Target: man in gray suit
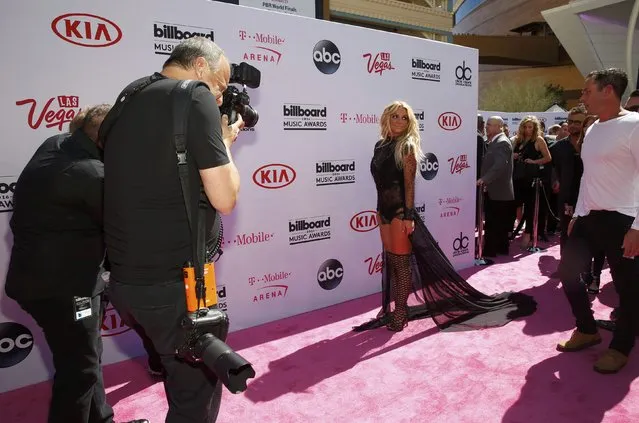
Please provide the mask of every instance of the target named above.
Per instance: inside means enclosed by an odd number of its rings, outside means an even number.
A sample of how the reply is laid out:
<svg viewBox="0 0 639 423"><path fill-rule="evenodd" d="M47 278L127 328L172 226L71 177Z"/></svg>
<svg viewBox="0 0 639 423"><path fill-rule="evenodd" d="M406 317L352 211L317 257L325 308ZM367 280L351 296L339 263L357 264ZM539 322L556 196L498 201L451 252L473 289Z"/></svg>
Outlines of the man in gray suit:
<svg viewBox="0 0 639 423"><path fill-rule="evenodd" d="M494 257L498 254L509 255L509 242L508 233L513 230L509 225L514 195L512 178L513 168L513 154L512 145L508 138L503 132L503 119L497 115L489 118L486 124L487 148L482 163L480 177L476 184L484 189L479 191L486 191L485 202L485 231L483 253L484 257Z"/></svg>

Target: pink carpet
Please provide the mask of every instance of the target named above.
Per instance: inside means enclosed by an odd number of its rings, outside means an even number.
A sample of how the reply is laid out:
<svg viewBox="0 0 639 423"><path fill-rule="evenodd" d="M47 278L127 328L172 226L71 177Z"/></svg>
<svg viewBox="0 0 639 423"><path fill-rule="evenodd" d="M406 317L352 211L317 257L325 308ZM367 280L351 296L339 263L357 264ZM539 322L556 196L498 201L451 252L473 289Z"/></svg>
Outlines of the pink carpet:
<svg viewBox="0 0 639 423"><path fill-rule="evenodd" d="M492 266L468 269L462 273L482 291L523 290L533 295L539 303L537 314L496 329L460 332L438 332L430 320L411 322L405 331L395 334L383 329L359 333L350 332L351 327L374 316L378 310L379 296L372 296L232 334L228 343L253 363L258 376L251 381L245 394L233 395L225 390L219 422L369 422L524 423L599 422L622 423L639 422L639 353L635 349L627 366L620 374L604 376L592 371L592 363L606 347L611 335L604 331L604 344L580 353L559 354L554 345L571 333L573 320L557 279L552 277L558 262L558 246L536 254L516 254L513 258L500 259ZM114 405L117 421L144 417L155 423L163 422L167 408L162 384L152 382L145 372L143 360L138 359L105 367L105 376L109 402ZM14 423L44 422L50 386L44 383L0 395L1 421ZM605 318L617 301L607 269L602 278L603 291L594 302L596 316Z"/></svg>

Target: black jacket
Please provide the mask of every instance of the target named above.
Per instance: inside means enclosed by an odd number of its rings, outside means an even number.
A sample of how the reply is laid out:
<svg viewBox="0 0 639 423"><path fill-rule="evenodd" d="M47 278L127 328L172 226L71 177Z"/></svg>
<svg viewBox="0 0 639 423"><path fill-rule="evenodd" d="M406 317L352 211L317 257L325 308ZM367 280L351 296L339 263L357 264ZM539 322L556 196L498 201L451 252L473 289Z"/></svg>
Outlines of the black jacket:
<svg viewBox="0 0 639 423"><path fill-rule="evenodd" d="M10 224L13 234L13 246L5 286L7 296L19 301L78 296L93 296L104 289L104 284L98 274L105 252L102 227L103 189L104 170L98 147L81 129L71 134L66 133L49 138L39 147L19 177L14 193L14 209Z"/></svg>

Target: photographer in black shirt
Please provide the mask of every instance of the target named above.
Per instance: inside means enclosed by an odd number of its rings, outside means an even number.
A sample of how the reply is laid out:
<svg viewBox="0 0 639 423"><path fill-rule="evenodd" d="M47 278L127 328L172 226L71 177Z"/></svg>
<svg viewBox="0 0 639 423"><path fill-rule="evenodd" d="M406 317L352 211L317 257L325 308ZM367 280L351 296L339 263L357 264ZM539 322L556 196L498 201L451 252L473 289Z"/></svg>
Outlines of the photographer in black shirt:
<svg viewBox="0 0 639 423"><path fill-rule="evenodd" d="M190 106L186 140L191 186L199 191L200 180L209 202L206 233L211 233L214 209L224 214L230 213L235 206L239 188L239 173L232 160L230 148L243 125L242 117L229 126L227 116L220 116L219 106L230 79L231 67L223 52L214 42L202 37L192 37L176 46L160 72L153 75L156 80L132 96L110 128L105 140L105 236L110 265L109 298L125 323L130 326L139 325L152 342L160 356L166 374L165 389L169 405L166 422L214 422L219 411L222 384L203 366L194 366L176 358L176 346L180 343L181 321L187 309L182 271L184 265L192 256L192 240L178 172L173 134L172 91L178 80L199 80L207 85L194 88Z"/></svg>
<svg viewBox="0 0 639 423"><path fill-rule="evenodd" d="M14 209L10 224L14 239L5 288L7 296L16 300L25 311L30 314L42 329L52 354L55 371L48 422L107 423L113 422L113 409L107 404L100 363L102 351L100 303L105 284L98 275L105 256L102 227L103 168L100 147L97 143L98 128L110 109L109 105L99 105L85 109L71 124L72 133L65 133L48 138L37 150L19 177L14 194Z"/></svg>

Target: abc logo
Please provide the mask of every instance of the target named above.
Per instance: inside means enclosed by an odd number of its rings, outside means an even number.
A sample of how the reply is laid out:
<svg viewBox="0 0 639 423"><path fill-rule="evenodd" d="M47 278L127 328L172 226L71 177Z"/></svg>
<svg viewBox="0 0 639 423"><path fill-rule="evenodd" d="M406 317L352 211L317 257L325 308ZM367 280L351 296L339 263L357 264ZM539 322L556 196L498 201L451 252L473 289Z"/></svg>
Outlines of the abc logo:
<svg viewBox="0 0 639 423"><path fill-rule="evenodd" d="M313 60L318 70L325 74L333 74L339 69L341 62L341 55L339 50L333 42L326 40L322 40L315 45L313 51Z"/></svg>
<svg viewBox="0 0 639 423"><path fill-rule="evenodd" d="M472 77L472 69L466 66L465 61L463 61L462 65L456 67L455 71L455 75L458 80L466 81L470 81Z"/></svg>
<svg viewBox="0 0 639 423"><path fill-rule="evenodd" d="M10 192L13 193L15 189L16 185L16 182L14 182L9 184L5 183L0 183L0 194L6 194Z"/></svg>
<svg viewBox="0 0 639 423"><path fill-rule="evenodd" d="M344 271L342 264L337 260L333 259L329 259L324 262L320 267L317 274L317 280L319 284L323 289L327 290L331 290L337 287L341 282L343 277Z"/></svg>
<svg viewBox="0 0 639 423"><path fill-rule="evenodd" d="M424 159L420 163L420 172L422 176L425 180L431 180L435 178L438 172L439 166L438 160L436 156L432 153L427 153Z"/></svg>
<svg viewBox="0 0 639 423"><path fill-rule="evenodd" d="M459 237L454 239L453 243L453 247L455 251L466 250L469 246L469 238L462 233L460 231L460 233Z"/></svg>
<svg viewBox="0 0 639 423"><path fill-rule="evenodd" d="M33 347L33 337L30 331L24 326L20 324L11 322L0 323L0 368L5 368L13 366L24 360L29 354Z"/></svg>

